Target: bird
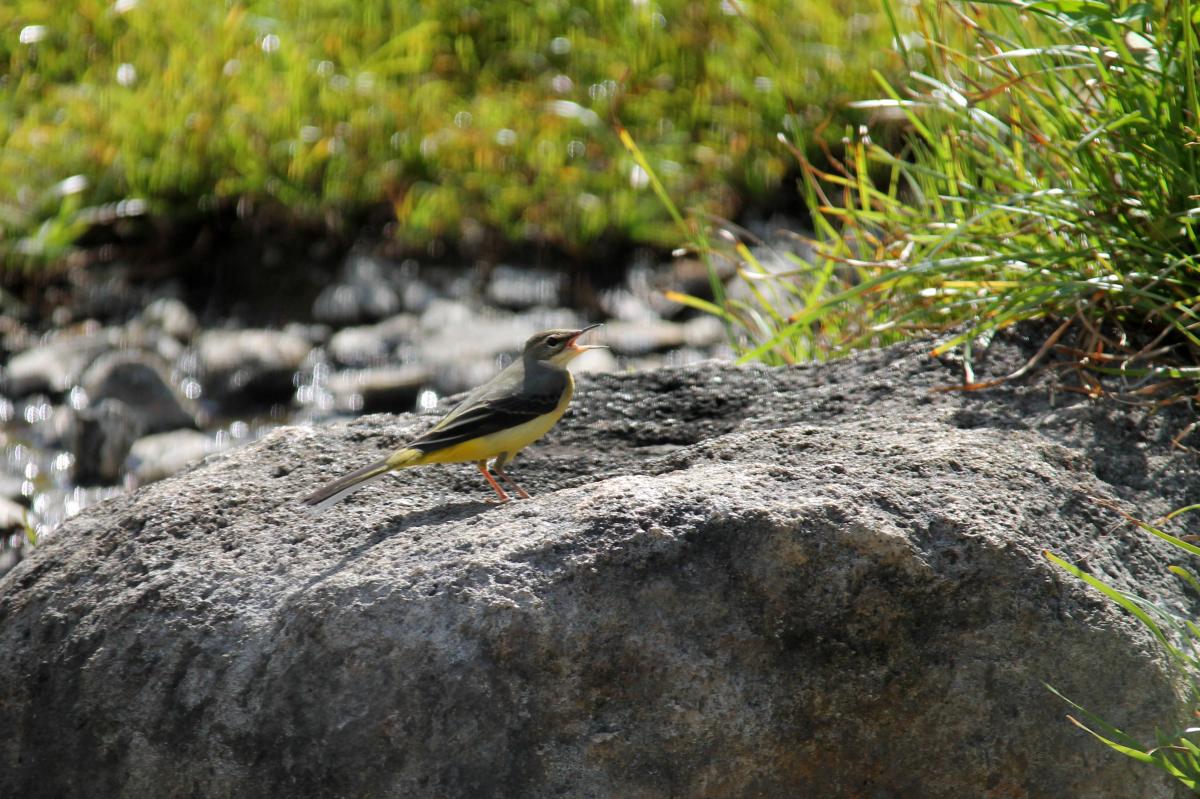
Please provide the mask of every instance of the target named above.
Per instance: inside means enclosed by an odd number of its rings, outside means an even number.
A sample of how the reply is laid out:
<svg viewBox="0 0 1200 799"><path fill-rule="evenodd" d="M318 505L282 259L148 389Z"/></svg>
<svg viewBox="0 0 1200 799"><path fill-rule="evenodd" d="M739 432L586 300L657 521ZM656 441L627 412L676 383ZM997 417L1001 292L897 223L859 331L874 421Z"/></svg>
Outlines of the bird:
<svg viewBox="0 0 1200 799"><path fill-rule="evenodd" d="M317 514L388 473L426 464L474 462L502 504L511 499L492 474L492 470L520 498L527 499L531 496L504 471L519 451L544 436L563 415L574 393L574 379L565 365L585 352L603 345L580 345L577 339L600 324L595 324L579 329L552 329L537 333L527 340L520 356L490 380L474 390L433 427L388 456L329 483L301 500L302 509Z"/></svg>

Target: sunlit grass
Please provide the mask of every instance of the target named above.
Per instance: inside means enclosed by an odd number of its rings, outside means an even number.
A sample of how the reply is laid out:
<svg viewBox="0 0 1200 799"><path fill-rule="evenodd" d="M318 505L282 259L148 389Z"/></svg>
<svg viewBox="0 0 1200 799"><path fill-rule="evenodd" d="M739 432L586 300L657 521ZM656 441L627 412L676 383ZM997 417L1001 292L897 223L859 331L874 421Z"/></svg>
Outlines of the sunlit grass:
<svg viewBox="0 0 1200 799"><path fill-rule="evenodd" d="M778 129L812 127L867 90L871 68L888 68L890 31L870 0L823 0L798 6L785 0L744 3L645 2L433 3L351 0L191 3L180 0L81 0L67 8L44 0L0 3L0 255L41 261L64 253L87 225L140 214L193 215L244 199L314 216L390 203L398 217L398 234L411 243L485 237L550 243L577 254L605 235L661 245L669 240L663 211L613 131L621 123L639 139L663 180L688 205L728 214L743 200L774 190L793 164L772 141Z"/></svg>
<svg viewBox="0 0 1200 799"><path fill-rule="evenodd" d="M1088 355L1098 367L1144 375L1170 355L1170 376L1196 377L1194 349L1199 343L1200 273L1197 269L1200 171L1195 10L1189 2L1134 4L1089 1L964 3L922 0L913 32L897 35L908 77L897 84L880 76L878 99L855 103L864 110L904 114L910 127L907 146L899 155L872 142L866 132L848 131L845 159L822 171L808 162L806 141L792 136L786 141L805 168L817 256L791 273L757 278L758 284L779 283L751 320L745 308L724 308L743 324L745 358L786 361L882 343L916 332L962 327L946 347L969 346L973 339L1022 320L1045 317L1073 319L1092 333ZM754 263L743 256L741 268L756 272Z"/></svg>

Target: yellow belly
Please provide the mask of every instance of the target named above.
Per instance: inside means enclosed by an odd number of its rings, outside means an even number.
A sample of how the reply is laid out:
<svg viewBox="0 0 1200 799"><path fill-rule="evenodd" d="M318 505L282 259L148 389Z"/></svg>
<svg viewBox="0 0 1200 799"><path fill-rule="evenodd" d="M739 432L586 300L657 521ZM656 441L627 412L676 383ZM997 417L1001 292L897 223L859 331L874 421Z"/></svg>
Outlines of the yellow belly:
<svg viewBox="0 0 1200 799"><path fill-rule="evenodd" d="M551 412L514 427L424 455L405 465L416 465L438 463L474 462L494 458L506 452L511 458L520 450L541 438L557 423L564 413L573 395L574 383L568 372L568 384L559 403Z"/></svg>

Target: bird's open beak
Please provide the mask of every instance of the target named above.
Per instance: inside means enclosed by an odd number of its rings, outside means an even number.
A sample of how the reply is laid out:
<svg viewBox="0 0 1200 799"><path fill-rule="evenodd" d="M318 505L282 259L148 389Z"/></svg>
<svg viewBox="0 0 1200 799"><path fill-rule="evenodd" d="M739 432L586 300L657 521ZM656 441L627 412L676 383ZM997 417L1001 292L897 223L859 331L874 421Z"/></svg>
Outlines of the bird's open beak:
<svg viewBox="0 0 1200 799"><path fill-rule="evenodd" d="M604 345L589 344L583 345L578 344L578 339L591 330L602 326L601 322L586 327L578 331L571 338L568 347L571 350L580 353L590 349L605 348Z"/></svg>

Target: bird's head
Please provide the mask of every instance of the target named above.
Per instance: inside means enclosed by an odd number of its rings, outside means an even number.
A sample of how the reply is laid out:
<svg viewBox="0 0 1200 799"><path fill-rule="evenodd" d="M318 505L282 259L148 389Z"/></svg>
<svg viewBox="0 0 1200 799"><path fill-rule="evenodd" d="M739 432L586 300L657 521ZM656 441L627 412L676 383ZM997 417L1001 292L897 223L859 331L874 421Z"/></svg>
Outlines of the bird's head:
<svg viewBox="0 0 1200 799"><path fill-rule="evenodd" d="M583 334L599 326L599 323L580 329L557 329L540 332L529 338L524 346L523 357L530 360L547 362L560 366L564 366L577 356L590 349L598 348L603 345L581 345L576 342Z"/></svg>

